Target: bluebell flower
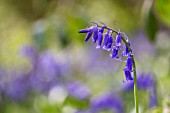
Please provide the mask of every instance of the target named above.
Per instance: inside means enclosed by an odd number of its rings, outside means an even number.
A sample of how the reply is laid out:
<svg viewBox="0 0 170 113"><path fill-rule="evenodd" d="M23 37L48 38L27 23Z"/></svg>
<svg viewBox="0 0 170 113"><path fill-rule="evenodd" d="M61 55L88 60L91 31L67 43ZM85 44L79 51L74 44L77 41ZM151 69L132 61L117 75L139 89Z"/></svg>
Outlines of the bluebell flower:
<svg viewBox="0 0 170 113"><path fill-rule="evenodd" d="M122 52L122 56L129 56L131 53L128 48L129 47L125 46L125 51ZM130 42L128 40L127 42L130 48Z"/></svg>
<svg viewBox="0 0 170 113"><path fill-rule="evenodd" d="M90 32L93 28L93 26L91 27L87 27L89 28L79 30L78 32L81 33L86 33Z"/></svg>
<svg viewBox="0 0 170 113"><path fill-rule="evenodd" d="M104 49L110 51L112 46L113 40L112 36L110 34L107 45Z"/></svg>
<svg viewBox="0 0 170 113"><path fill-rule="evenodd" d="M119 47L121 46L121 41L122 33L120 32L119 31L116 37L115 44L115 45Z"/></svg>
<svg viewBox="0 0 170 113"><path fill-rule="evenodd" d="M93 38L93 43L97 43L96 42L98 38L98 27L95 27L93 31L94 33L93 32L93 37L92 40Z"/></svg>
<svg viewBox="0 0 170 113"><path fill-rule="evenodd" d="M114 58L118 59L119 58L118 53L118 49L115 45L112 49L112 53L110 55L111 58Z"/></svg>
<svg viewBox="0 0 170 113"><path fill-rule="evenodd" d="M79 33L87 33L85 40L86 41L88 41L90 38L92 36L94 27L93 26L85 29L83 29L79 30Z"/></svg>
<svg viewBox="0 0 170 113"><path fill-rule="evenodd" d="M89 88L79 82L72 82L74 83L70 83L67 85L68 91L70 96L74 97L74 98L82 100L87 99L90 97L91 93Z"/></svg>
<svg viewBox="0 0 170 113"><path fill-rule="evenodd" d="M104 50L107 46L109 38L109 31L110 33L109 29L108 31L105 35L103 46L103 48Z"/></svg>
<svg viewBox="0 0 170 113"><path fill-rule="evenodd" d="M120 97L117 95L109 93L104 93L106 94L103 94L97 97L92 98L90 106L91 106L91 109L92 113L98 113L104 110L111 111L117 113L123 113L124 109L123 111L123 103Z"/></svg>
<svg viewBox="0 0 170 113"><path fill-rule="evenodd" d="M91 29L87 34L85 40L86 41L88 41L92 35L93 33L93 29Z"/></svg>
<svg viewBox="0 0 170 113"><path fill-rule="evenodd" d="M129 80L133 80L133 78L131 74L131 71L126 67L122 70L124 70L124 72L127 82Z"/></svg>
<svg viewBox="0 0 170 113"><path fill-rule="evenodd" d="M98 49L102 47L103 36L104 28L100 28L98 34L98 43L96 47Z"/></svg>
<svg viewBox="0 0 170 113"><path fill-rule="evenodd" d="M133 61L131 57L130 56L127 58L126 65L126 69L127 69L132 72L133 71L132 67L133 65Z"/></svg>

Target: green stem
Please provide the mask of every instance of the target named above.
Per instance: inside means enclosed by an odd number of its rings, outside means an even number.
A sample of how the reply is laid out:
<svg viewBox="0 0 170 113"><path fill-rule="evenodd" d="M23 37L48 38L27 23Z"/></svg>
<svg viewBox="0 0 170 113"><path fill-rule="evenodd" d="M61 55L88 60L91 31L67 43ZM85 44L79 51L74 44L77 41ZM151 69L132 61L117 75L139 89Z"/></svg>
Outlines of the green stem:
<svg viewBox="0 0 170 113"><path fill-rule="evenodd" d="M137 77L136 72L136 67L134 57L132 54L131 58L132 56L133 64L133 68L135 69L133 73L134 73L134 97L135 103L136 113L139 113L138 104L138 88L137 83L137 79L136 75Z"/></svg>
<svg viewBox="0 0 170 113"><path fill-rule="evenodd" d="M136 70L136 66L133 54L129 55L131 56L133 62L133 66L134 72L133 70L134 80L134 97L135 105L136 113L139 113L138 102L138 90L137 83L137 79L136 75L137 77ZM132 53L132 51L125 39L122 37L123 42L125 43L131 53Z"/></svg>

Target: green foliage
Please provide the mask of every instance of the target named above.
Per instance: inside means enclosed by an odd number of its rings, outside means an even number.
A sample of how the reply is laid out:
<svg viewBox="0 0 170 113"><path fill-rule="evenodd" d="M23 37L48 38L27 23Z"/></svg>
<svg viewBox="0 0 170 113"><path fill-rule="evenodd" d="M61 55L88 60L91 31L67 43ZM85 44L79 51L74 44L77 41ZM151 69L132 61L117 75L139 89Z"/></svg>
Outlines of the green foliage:
<svg viewBox="0 0 170 113"><path fill-rule="evenodd" d="M158 20L159 18L161 22L165 24L163 25L170 27L170 1L168 0L155 0L155 9L157 14Z"/></svg>
<svg viewBox="0 0 170 113"><path fill-rule="evenodd" d="M158 30L158 23L156 18L153 12L153 11L150 10L148 16L148 17L146 21L146 33L148 34L149 38L149 40L153 42L154 40L155 42L155 37Z"/></svg>

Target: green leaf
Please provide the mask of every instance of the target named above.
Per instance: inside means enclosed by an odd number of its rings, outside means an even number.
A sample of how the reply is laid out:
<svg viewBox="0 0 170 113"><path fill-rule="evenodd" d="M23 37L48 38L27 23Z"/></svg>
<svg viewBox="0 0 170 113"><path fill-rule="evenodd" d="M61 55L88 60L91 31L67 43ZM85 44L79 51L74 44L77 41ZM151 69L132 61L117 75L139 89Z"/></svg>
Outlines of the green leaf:
<svg viewBox="0 0 170 113"><path fill-rule="evenodd" d="M155 37L158 30L158 23L155 16L151 10L150 11L148 15L148 17L146 21L146 32L149 37L149 40L153 42L154 40L155 42Z"/></svg>
<svg viewBox="0 0 170 113"><path fill-rule="evenodd" d="M155 10L158 17L161 22L165 24L165 25L170 27L170 1L168 0L155 0Z"/></svg>

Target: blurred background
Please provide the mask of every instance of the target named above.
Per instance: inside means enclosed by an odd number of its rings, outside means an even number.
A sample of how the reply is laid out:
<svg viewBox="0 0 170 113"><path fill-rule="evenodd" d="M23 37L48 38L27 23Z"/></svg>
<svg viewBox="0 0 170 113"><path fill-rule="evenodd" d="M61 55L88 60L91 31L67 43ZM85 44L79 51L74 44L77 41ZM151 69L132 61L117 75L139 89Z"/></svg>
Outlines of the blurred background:
<svg viewBox="0 0 170 113"><path fill-rule="evenodd" d="M133 82L122 82L125 80L123 71L122 70L125 64L109 57L110 53L100 49L96 49L94 44L90 41L86 43L84 41L85 35L79 34L78 30L88 27L90 22L102 21L107 25L115 30L119 29L127 34L131 43L132 49L136 60L139 89L139 106L141 113L170 113L170 25L170 0L0 0L0 88L0 113L134 113Z"/></svg>

